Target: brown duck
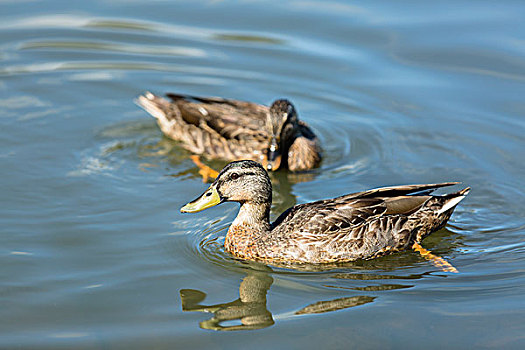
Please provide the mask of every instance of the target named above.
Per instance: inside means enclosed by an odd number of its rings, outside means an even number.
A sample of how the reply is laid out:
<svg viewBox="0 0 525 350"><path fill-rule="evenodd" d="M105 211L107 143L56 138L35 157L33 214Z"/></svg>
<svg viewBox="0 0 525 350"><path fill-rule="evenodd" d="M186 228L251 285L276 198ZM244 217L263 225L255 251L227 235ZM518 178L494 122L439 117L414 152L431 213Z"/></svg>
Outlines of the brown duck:
<svg viewBox="0 0 525 350"><path fill-rule="evenodd" d="M299 120L295 107L286 99L277 100L269 107L253 103L215 97L197 97L185 95L167 94L169 100L147 92L137 98L136 102L156 119L161 130L167 137L182 142L183 147L196 154L215 159L231 160L249 159L259 162L268 170L276 170L282 167L294 171L300 171L312 169L318 166L321 160L321 147L318 139L306 123Z"/></svg>
<svg viewBox="0 0 525 350"><path fill-rule="evenodd" d="M272 187L268 174L259 163L248 160L229 163L210 186L201 196L181 208L181 212L197 212L229 200L241 204L239 212L228 231L225 242L225 249L237 257L265 262L304 263L333 263L353 261L357 259L368 259L403 250L421 242L426 236L444 226L458 203L468 194L469 188L453 193L439 196L429 194L435 189L456 184L455 182L387 187L349 194L340 197L292 206L271 223L269 219L272 196Z"/></svg>

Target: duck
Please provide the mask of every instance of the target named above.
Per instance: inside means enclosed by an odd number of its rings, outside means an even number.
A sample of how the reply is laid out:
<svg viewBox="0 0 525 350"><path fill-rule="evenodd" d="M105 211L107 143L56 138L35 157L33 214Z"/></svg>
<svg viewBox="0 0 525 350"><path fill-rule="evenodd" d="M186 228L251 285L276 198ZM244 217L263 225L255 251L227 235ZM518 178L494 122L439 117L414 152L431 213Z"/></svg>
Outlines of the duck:
<svg viewBox="0 0 525 350"><path fill-rule="evenodd" d="M267 263L282 263L317 264L350 262L360 259L371 259L417 246L426 237L444 226L458 204L469 193L469 186L457 192L441 195L432 195L433 191L439 188L459 184L454 182L383 187L293 206L282 213L274 222L270 224L270 211L272 200L272 186L268 173L261 164L250 160L229 162L221 171L215 180L203 194L181 208L181 213L195 213L225 202L240 202L239 212L229 228L224 243L225 250L237 258Z"/></svg>
<svg viewBox="0 0 525 350"><path fill-rule="evenodd" d="M181 142L183 147L196 155L202 155L208 158L229 161L248 159L259 162L270 172L284 167L293 172L307 171L318 167L322 159L320 141L308 124L298 118L298 114L293 104L288 99L279 99L273 102L270 107L254 103L216 97L199 97L180 94L168 93L165 98L146 92L135 99L136 103L155 118L163 134L172 139Z"/></svg>

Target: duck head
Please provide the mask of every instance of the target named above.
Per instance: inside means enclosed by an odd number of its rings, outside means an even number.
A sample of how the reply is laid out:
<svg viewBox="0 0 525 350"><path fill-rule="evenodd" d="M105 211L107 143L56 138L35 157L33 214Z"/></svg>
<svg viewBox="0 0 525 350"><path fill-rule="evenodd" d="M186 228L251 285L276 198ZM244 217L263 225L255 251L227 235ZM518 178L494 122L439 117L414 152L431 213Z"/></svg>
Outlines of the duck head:
<svg viewBox="0 0 525 350"><path fill-rule="evenodd" d="M184 213L192 213L201 211L219 204L226 201L238 202L242 204L247 203L253 203L258 204L271 203L272 197L272 189L270 179L267 172L259 163L249 160L243 160L230 163L224 167L215 180L203 194L180 209Z"/></svg>
<svg viewBox="0 0 525 350"><path fill-rule="evenodd" d="M295 108L291 102L285 99L281 99L274 101L269 110L266 126L270 136L267 149L266 150L266 160L263 165L265 166L267 170L277 170L286 159L288 150L297 132L298 124L298 117Z"/></svg>

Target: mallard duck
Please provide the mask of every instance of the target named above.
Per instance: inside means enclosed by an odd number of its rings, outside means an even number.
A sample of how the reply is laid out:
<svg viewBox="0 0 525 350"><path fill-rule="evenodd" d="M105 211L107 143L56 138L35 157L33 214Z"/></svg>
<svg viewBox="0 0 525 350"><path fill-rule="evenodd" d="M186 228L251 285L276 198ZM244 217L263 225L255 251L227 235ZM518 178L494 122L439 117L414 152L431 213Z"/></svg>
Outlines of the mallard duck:
<svg viewBox="0 0 525 350"><path fill-rule="evenodd" d="M212 97L197 97L185 95L167 94L169 100L147 92L136 99L136 103L157 119L157 123L164 134L170 138L182 142L183 147L196 154L229 161L243 159L250 159L260 162L268 170L276 170L282 167L294 171L300 171L312 169L318 166L321 160L321 147L318 139L306 123L299 120L296 110L290 101L283 99L276 100L270 107L248 102Z"/></svg>
<svg viewBox="0 0 525 350"><path fill-rule="evenodd" d="M359 259L368 259L403 250L418 243L431 233L444 226L458 203L468 194L469 188L453 193L439 196L429 194L435 189L456 184L456 182L386 187L344 195L340 197L293 206L280 215L272 224L269 219L272 196L272 186L268 174L259 163L248 160L231 162L225 166L211 186L199 197L181 208L182 213L198 212L226 201L241 203L239 213L229 228L224 244L226 251L240 258L266 262L289 263L311 263L315 264L347 262Z"/></svg>

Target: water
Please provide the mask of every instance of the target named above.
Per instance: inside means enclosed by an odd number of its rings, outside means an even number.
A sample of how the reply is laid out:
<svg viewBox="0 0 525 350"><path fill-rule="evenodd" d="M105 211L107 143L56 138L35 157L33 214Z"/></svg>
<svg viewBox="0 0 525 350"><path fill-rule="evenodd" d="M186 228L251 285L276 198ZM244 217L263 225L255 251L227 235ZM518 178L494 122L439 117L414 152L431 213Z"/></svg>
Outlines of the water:
<svg viewBox="0 0 525 350"><path fill-rule="evenodd" d="M524 216L525 50L523 1L485 2L448 1L435 3L373 1L355 5L337 1L235 2L103 1L75 3L56 1L2 1L0 19L0 163L2 203L0 241L0 348L84 348L89 349L140 348L268 348L277 344L283 348L398 348L402 347L457 348L522 348L525 343L525 221ZM283 96L294 101L302 118L319 133L326 153L322 167L310 174L275 173L273 217L291 205L384 185L449 181L460 181L474 189L459 206L447 227L423 241L424 247L445 258L459 268L460 274L443 273L413 251L325 271L301 271L236 262L222 250L224 235L238 208L228 203L195 215L179 214L179 207L206 189L186 151L162 137L153 119L133 104L133 98L144 90L221 96L266 103ZM211 331L226 327L242 330L231 332ZM218 169L225 163L209 162Z"/></svg>

